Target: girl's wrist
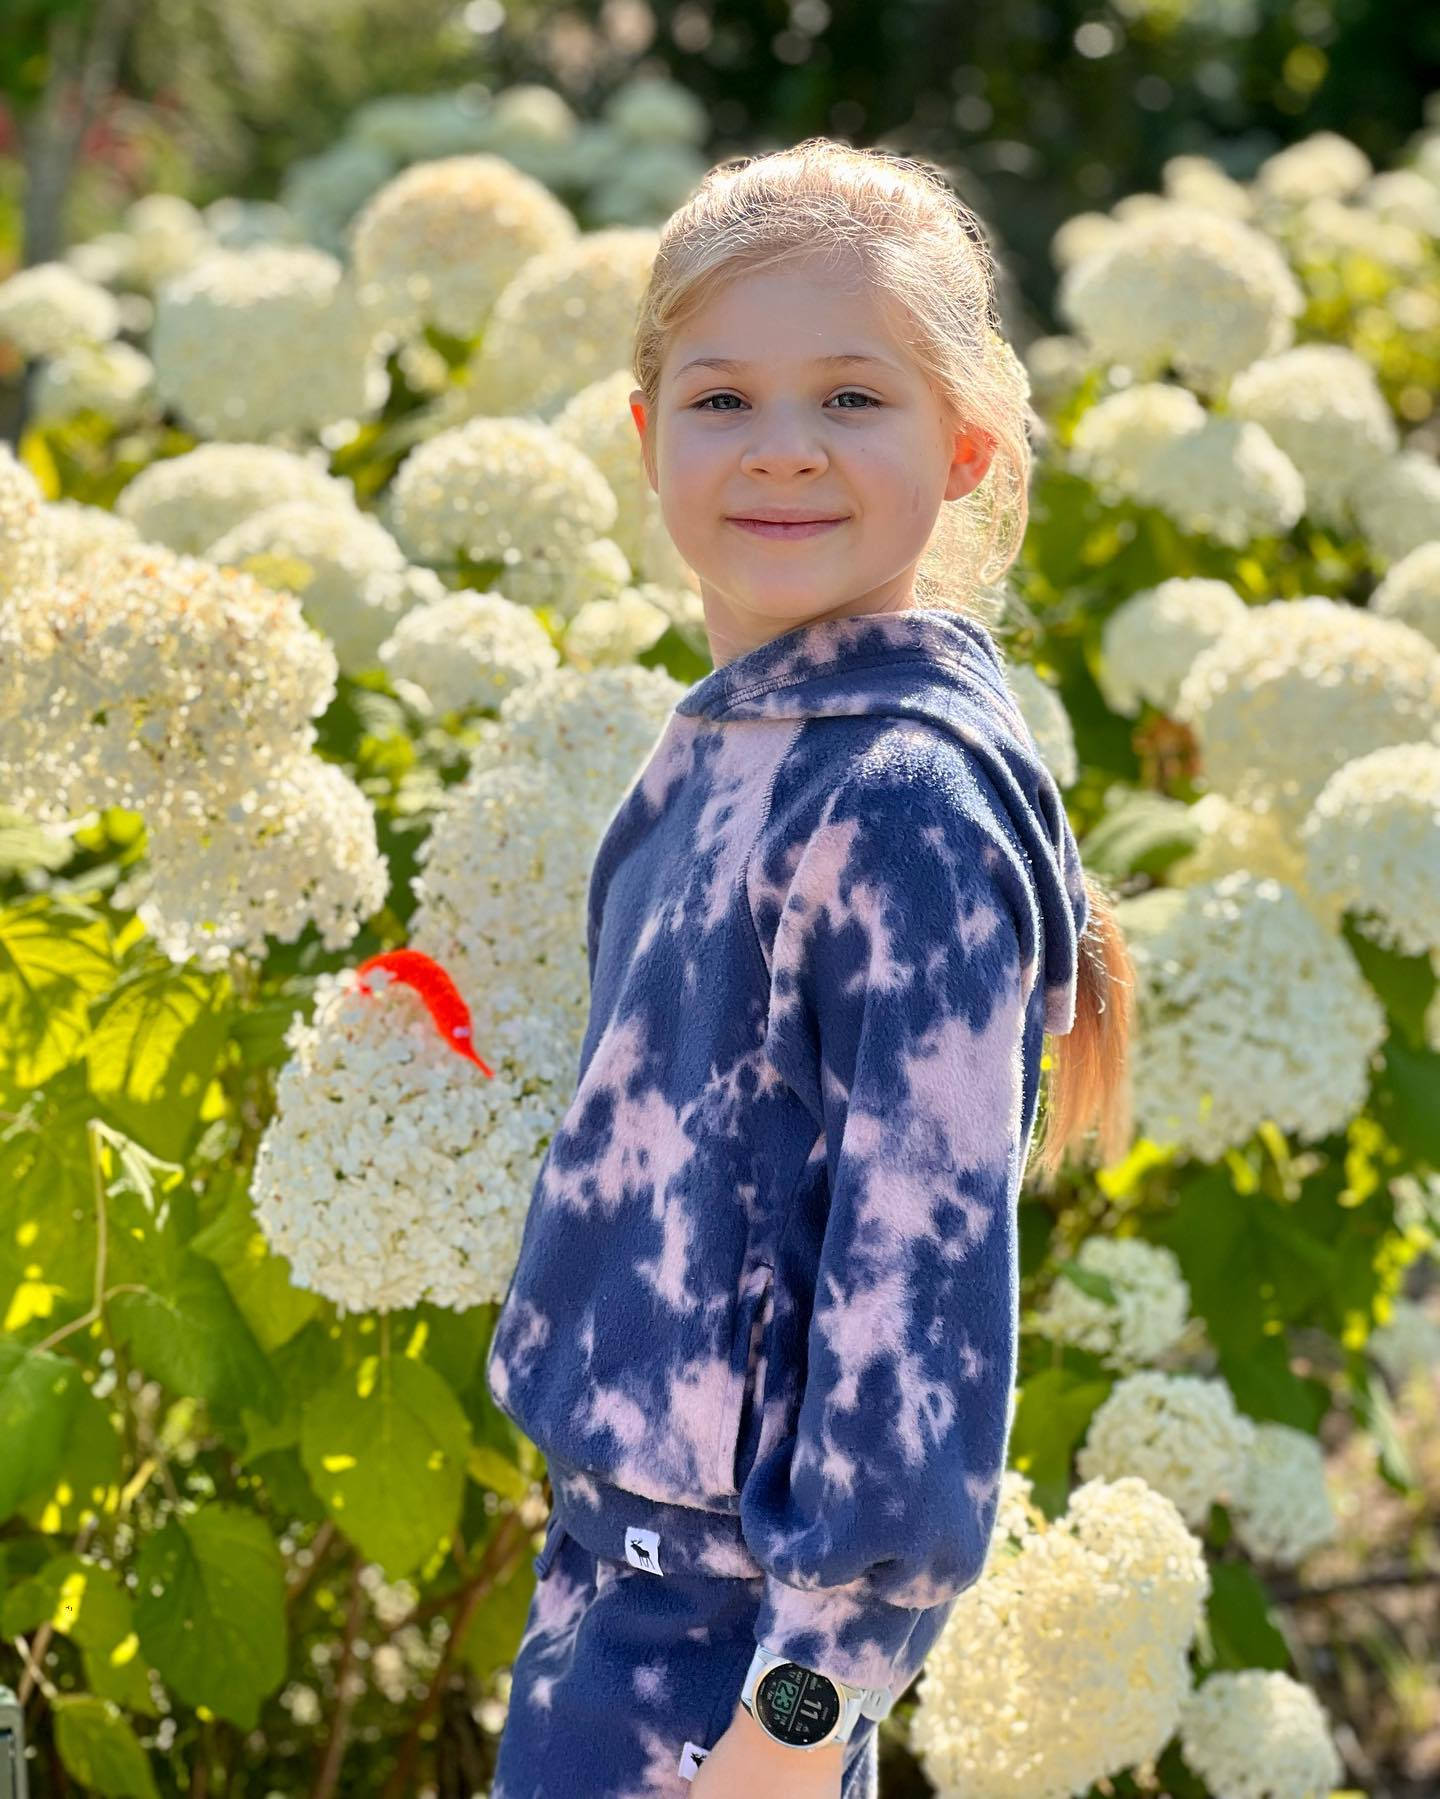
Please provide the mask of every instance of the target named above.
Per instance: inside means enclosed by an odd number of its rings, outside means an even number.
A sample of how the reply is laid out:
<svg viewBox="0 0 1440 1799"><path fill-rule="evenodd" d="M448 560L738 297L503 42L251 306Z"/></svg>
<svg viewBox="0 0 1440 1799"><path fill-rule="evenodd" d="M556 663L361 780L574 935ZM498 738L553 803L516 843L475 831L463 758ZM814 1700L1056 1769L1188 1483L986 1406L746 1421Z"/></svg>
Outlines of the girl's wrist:
<svg viewBox="0 0 1440 1799"><path fill-rule="evenodd" d="M744 1747L746 1758L758 1774L771 1774L780 1769L792 1775L813 1778L819 1790L830 1790L827 1780L838 1787L838 1779L843 1770L845 1744L830 1742L811 1750L800 1750L778 1742L767 1733L743 1704L738 1703L729 1730Z"/></svg>

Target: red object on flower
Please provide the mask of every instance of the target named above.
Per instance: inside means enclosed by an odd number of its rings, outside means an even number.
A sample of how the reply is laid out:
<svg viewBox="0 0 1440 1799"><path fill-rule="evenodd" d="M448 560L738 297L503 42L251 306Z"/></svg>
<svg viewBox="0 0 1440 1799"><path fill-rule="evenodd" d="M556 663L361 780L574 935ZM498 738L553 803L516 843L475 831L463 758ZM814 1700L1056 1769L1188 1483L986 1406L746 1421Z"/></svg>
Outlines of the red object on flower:
<svg viewBox="0 0 1440 1799"><path fill-rule="evenodd" d="M423 953L410 949L399 949L372 957L357 967L360 990L371 995L374 991L362 977L371 970L382 969L390 973L395 981L412 987L420 996L445 1041L460 1055L477 1064L487 1077L493 1078L493 1071L477 1054L470 1039L472 1035L471 1014L449 974L439 963Z"/></svg>

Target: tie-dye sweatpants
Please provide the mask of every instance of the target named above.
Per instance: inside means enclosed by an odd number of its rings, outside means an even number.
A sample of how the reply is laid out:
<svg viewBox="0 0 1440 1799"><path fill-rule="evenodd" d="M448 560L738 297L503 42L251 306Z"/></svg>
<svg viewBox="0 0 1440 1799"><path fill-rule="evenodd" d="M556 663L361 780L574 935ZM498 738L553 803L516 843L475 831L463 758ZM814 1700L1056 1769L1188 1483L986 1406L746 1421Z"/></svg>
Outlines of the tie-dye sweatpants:
<svg viewBox="0 0 1440 1799"><path fill-rule="evenodd" d="M763 1595L764 1578L721 1577L680 1569L658 1574L585 1548L552 1513L543 1548L533 1561L538 1582L513 1666L509 1711L501 1739L492 1799L685 1799L700 1762L729 1726L755 1645L754 1627ZM877 1799L877 1723L862 1716L847 1747L841 1799Z"/></svg>

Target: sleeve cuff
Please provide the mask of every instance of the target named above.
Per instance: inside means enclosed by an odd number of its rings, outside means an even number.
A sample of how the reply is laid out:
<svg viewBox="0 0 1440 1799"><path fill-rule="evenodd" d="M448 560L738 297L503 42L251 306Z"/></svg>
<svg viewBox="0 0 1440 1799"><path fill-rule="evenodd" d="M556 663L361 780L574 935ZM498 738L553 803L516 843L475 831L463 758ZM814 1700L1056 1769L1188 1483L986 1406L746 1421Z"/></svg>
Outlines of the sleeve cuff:
<svg viewBox="0 0 1440 1799"><path fill-rule="evenodd" d="M881 1717L888 1713L917 1670L907 1665L905 1651L924 1611L896 1606L867 1593L863 1583L831 1588L796 1589L768 1574L755 1626L756 1641L772 1651L842 1683L875 1689L874 1704L865 1706L866 1715Z"/></svg>

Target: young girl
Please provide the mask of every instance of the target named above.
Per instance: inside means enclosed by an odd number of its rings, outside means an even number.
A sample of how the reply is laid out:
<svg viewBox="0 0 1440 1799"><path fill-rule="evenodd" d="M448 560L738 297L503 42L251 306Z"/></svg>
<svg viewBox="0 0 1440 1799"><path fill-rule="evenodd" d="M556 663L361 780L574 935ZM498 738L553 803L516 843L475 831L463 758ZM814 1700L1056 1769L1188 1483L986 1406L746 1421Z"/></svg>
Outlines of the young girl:
<svg viewBox="0 0 1440 1799"><path fill-rule="evenodd" d="M1041 1170L1047 1180L1097 1121L1105 1160L1126 1145L1127 955L1102 891L1084 876L1061 798L1014 703L976 596L1019 550L1028 478L1026 378L999 336L984 238L938 172L915 160L813 138L793 149L718 165L665 227L637 326L632 404L648 476L678 550L698 575L715 668L684 694L597 849L587 905L591 1003L575 1096L546 1153L486 1368L492 1397L546 1455L554 1498L501 1741L493 1799L854 1799L877 1792L876 1732L984 1565L1007 1447L1018 1332L1017 1196L1034 1127L1045 1034L1070 1040L1052 1062ZM940 585L918 568L944 503L964 500L961 557Z"/></svg>

